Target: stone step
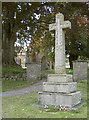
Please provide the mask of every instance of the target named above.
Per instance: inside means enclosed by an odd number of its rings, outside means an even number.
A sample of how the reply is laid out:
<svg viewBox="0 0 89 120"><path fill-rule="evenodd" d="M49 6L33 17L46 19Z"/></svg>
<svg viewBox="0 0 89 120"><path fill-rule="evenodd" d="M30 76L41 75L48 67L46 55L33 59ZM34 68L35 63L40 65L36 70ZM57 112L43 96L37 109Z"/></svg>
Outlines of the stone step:
<svg viewBox="0 0 89 120"><path fill-rule="evenodd" d="M57 83L47 82L43 82L43 91L52 92L59 92L68 93L73 92L77 90L77 82L73 82L63 83Z"/></svg>
<svg viewBox="0 0 89 120"><path fill-rule="evenodd" d="M79 104L80 102L81 104L81 94L79 90L78 92L76 92L68 94L57 93L45 92L39 92L38 95L39 93L38 100L38 104L44 105L59 106L72 107Z"/></svg>
<svg viewBox="0 0 89 120"><path fill-rule="evenodd" d="M48 74L48 76L47 81L50 82L73 82L72 75L70 74Z"/></svg>

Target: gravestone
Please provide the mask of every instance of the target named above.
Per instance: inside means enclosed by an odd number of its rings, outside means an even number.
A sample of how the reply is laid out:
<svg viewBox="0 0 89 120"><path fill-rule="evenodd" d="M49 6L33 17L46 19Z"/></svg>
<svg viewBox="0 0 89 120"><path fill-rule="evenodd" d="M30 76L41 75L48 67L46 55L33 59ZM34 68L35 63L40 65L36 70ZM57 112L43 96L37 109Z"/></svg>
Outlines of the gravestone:
<svg viewBox="0 0 89 120"><path fill-rule="evenodd" d="M44 55L41 60L41 70L46 70L46 59Z"/></svg>
<svg viewBox="0 0 89 120"><path fill-rule="evenodd" d="M27 81L36 81L40 79L41 79L41 66L40 62L35 61L34 63L34 60L31 54L30 53L28 60L26 64L27 70L27 79L26 77Z"/></svg>
<svg viewBox="0 0 89 120"><path fill-rule="evenodd" d="M41 64L39 63L28 63L30 64L26 64L27 68L27 81L36 81L40 79L41 77L40 72L41 74Z"/></svg>
<svg viewBox="0 0 89 120"><path fill-rule="evenodd" d="M86 61L73 61L73 80L76 81L87 79L88 71L88 62Z"/></svg>
<svg viewBox="0 0 89 120"><path fill-rule="evenodd" d="M43 82L43 92L39 92L38 99L38 104L43 105L61 106L70 107L74 107L74 106L79 104L80 102L81 104L81 94L79 90L77 93L76 89L77 91L77 83L75 82L73 82L72 75L66 74L65 71L65 34L64 30L67 28L71 28L71 22L69 21L64 21L64 15L60 13L58 14L56 14L56 23L52 24L49 25L49 30L55 30L55 74L49 74L47 80L47 82Z"/></svg>

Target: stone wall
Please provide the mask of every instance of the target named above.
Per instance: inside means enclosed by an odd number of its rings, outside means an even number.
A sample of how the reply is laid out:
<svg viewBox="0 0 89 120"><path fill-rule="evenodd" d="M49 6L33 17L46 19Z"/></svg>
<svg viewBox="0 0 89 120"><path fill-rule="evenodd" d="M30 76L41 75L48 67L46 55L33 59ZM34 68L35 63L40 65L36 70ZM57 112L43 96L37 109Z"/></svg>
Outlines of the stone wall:
<svg viewBox="0 0 89 120"><path fill-rule="evenodd" d="M73 64L73 80L76 81L87 79L88 69L88 62L84 61L74 61Z"/></svg>
<svg viewBox="0 0 89 120"><path fill-rule="evenodd" d="M39 80L41 77L41 64L37 63L31 63L26 65L27 67L27 81L32 81Z"/></svg>
<svg viewBox="0 0 89 120"><path fill-rule="evenodd" d="M8 74L2 75L1 79L4 80L9 80L14 81L21 80L26 81L26 73L23 73L21 76L19 73L17 74L12 75L14 74Z"/></svg>

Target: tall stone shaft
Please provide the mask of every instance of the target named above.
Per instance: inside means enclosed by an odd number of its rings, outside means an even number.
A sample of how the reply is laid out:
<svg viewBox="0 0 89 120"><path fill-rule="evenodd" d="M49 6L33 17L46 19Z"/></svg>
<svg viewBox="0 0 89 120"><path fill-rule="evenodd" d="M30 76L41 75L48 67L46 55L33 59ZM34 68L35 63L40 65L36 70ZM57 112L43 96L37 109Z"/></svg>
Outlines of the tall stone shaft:
<svg viewBox="0 0 89 120"><path fill-rule="evenodd" d="M65 34L64 29L67 28L71 28L71 23L68 21L64 21L64 15L60 13L61 14L56 14L56 23L52 24L49 25L49 30L55 30L55 73L60 74L65 74Z"/></svg>

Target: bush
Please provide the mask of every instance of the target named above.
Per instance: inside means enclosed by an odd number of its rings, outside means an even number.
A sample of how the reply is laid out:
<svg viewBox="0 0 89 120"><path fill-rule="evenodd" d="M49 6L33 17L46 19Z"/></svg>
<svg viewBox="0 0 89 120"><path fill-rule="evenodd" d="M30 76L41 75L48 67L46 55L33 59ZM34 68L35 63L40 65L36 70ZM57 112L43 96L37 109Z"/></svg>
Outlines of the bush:
<svg viewBox="0 0 89 120"><path fill-rule="evenodd" d="M41 79L46 78L47 78L47 75L46 75L42 73L41 75Z"/></svg>

